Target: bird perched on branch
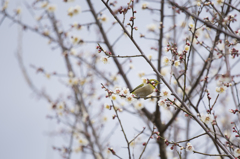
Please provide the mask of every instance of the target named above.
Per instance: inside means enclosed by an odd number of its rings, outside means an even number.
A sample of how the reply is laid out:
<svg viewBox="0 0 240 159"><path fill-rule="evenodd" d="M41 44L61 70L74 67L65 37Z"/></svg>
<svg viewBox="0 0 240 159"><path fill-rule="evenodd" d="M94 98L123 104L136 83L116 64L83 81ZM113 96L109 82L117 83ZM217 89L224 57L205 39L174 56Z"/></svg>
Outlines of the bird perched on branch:
<svg viewBox="0 0 240 159"><path fill-rule="evenodd" d="M131 91L131 93L135 95L139 98L144 98L150 94L154 92L155 86L158 86L156 85L161 84L160 82L154 79L143 79L143 83L141 84Z"/></svg>

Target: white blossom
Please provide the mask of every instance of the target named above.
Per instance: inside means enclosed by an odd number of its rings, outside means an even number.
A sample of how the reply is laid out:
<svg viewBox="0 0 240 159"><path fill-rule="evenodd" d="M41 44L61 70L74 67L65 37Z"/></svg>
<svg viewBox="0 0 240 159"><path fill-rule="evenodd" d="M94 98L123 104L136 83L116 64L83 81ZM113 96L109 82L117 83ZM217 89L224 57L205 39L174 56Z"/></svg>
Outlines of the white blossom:
<svg viewBox="0 0 240 159"><path fill-rule="evenodd" d="M120 87L116 87L114 91L114 93L118 94L119 96L121 94L122 90L122 88Z"/></svg>
<svg viewBox="0 0 240 159"><path fill-rule="evenodd" d="M147 25L148 32L149 31L150 31L154 32L157 27L155 24L151 24Z"/></svg>
<svg viewBox="0 0 240 159"><path fill-rule="evenodd" d="M193 23L189 23L189 27L192 28L196 27L195 26Z"/></svg>
<svg viewBox="0 0 240 159"><path fill-rule="evenodd" d="M152 54L150 54L149 56L148 54L148 59L151 60L152 60Z"/></svg>
<svg viewBox="0 0 240 159"><path fill-rule="evenodd" d="M165 66L169 65L171 60L166 56L164 56L163 59L163 63Z"/></svg>
<svg viewBox="0 0 240 159"><path fill-rule="evenodd" d="M224 0L215 0L215 3L220 6L222 6L224 2Z"/></svg>
<svg viewBox="0 0 240 159"><path fill-rule="evenodd" d="M202 122L205 122L203 123L208 124L212 122L213 120L213 116L210 114L208 114L204 115L206 114L201 114L201 118Z"/></svg>
<svg viewBox="0 0 240 159"><path fill-rule="evenodd" d="M103 116L102 120L104 121L102 122L107 122L108 119L107 116Z"/></svg>
<svg viewBox="0 0 240 159"><path fill-rule="evenodd" d="M54 12L56 9L56 5L52 4L48 4L50 5L47 5L47 11L50 12Z"/></svg>
<svg viewBox="0 0 240 159"><path fill-rule="evenodd" d="M107 22L108 21L108 17L106 15L102 15L100 18L101 21L103 22Z"/></svg>
<svg viewBox="0 0 240 159"><path fill-rule="evenodd" d="M132 103L134 101L133 94L128 94L126 97L126 101L130 103Z"/></svg>
<svg viewBox="0 0 240 159"><path fill-rule="evenodd" d="M67 15L71 17L78 14L81 12L81 7L78 5L74 6L76 7L72 7L68 8L67 13L69 14Z"/></svg>
<svg viewBox="0 0 240 159"><path fill-rule="evenodd" d="M140 78L144 76L145 76L145 72L143 71L142 71L138 73L138 75Z"/></svg>
<svg viewBox="0 0 240 159"><path fill-rule="evenodd" d="M110 98L111 100L115 101L117 98L118 97L114 94L112 94Z"/></svg>
<svg viewBox="0 0 240 159"><path fill-rule="evenodd" d="M161 93L160 94L161 97L165 99L169 98L171 94L171 92L170 91L166 89L162 89Z"/></svg>
<svg viewBox="0 0 240 159"><path fill-rule="evenodd" d="M166 73L170 73L169 72L167 68L162 68L160 73L161 73L162 76L166 76L168 74Z"/></svg>
<svg viewBox="0 0 240 159"><path fill-rule="evenodd" d="M142 8L143 10L148 8L149 3L145 2L143 3L142 4Z"/></svg>
<svg viewBox="0 0 240 159"><path fill-rule="evenodd" d="M239 157L240 155L240 148L236 148L234 151L234 155L235 157Z"/></svg>
<svg viewBox="0 0 240 159"><path fill-rule="evenodd" d="M69 71L68 74L69 77L72 78L74 77L74 73L71 71Z"/></svg>
<svg viewBox="0 0 240 159"><path fill-rule="evenodd" d="M168 47L165 47L164 50L165 52L169 52L169 51Z"/></svg>
<svg viewBox="0 0 240 159"><path fill-rule="evenodd" d="M191 143L187 143L186 150L186 151L191 152L195 151L194 150L194 148Z"/></svg>
<svg viewBox="0 0 240 159"><path fill-rule="evenodd" d="M74 26L72 27L78 30L82 30L83 28L83 26L76 22L74 22L72 26Z"/></svg>
<svg viewBox="0 0 240 159"><path fill-rule="evenodd" d="M225 92L227 87L223 86L219 86L221 87L216 87L216 92L220 94Z"/></svg>
<svg viewBox="0 0 240 159"><path fill-rule="evenodd" d="M166 107L167 105L166 106L166 101L162 99L158 101L158 106L161 106Z"/></svg>
<svg viewBox="0 0 240 159"><path fill-rule="evenodd" d="M111 78L112 81L118 81L118 76L116 75L112 75Z"/></svg>
<svg viewBox="0 0 240 159"><path fill-rule="evenodd" d="M87 139L81 137L78 141L80 145L87 146L89 142L88 141Z"/></svg>
<svg viewBox="0 0 240 159"><path fill-rule="evenodd" d="M57 104L57 109L59 110L63 110L65 108L65 104L62 102L61 102Z"/></svg>
<svg viewBox="0 0 240 159"><path fill-rule="evenodd" d="M129 88L124 87L122 90L121 94L126 96L129 95L130 91L129 93Z"/></svg>
<svg viewBox="0 0 240 159"><path fill-rule="evenodd" d="M185 51L189 51L189 48L191 48L187 45L185 45L184 49Z"/></svg>
<svg viewBox="0 0 240 159"><path fill-rule="evenodd" d="M72 17L74 15L73 11L74 9L75 8L72 7L68 8L67 12L68 14L68 16Z"/></svg>
<svg viewBox="0 0 240 159"><path fill-rule="evenodd" d="M108 64L109 62L108 58L106 57L101 57L101 61L105 64Z"/></svg>
<svg viewBox="0 0 240 159"><path fill-rule="evenodd" d="M240 28L237 32L237 35L240 36Z"/></svg>
<svg viewBox="0 0 240 159"><path fill-rule="evenodd" d="M81 40L79 36L71 36L72 43L74 44L78 44L80 41Z"/></svg>
<svg viewBox="0 0 240 159"><path fill-rule="evenodd" d="M180 24L180 27L184 28L186 25L186 21L182 21Z"/></svg>
<svg viewBox="0 0 240 159"><path fill-rule="evenodd" d="M179 60L175 60L174 63L174 65L177 69L180 65L180 61Z"/></svg>
<svg viewBox="0 0 240 159"><path fill-rule="evenodd" d="M76 56L77 51L76 50L72 48L70 51L70 54Z"/></svg>
<svg viewBox="0 0 240 159"><path fill-rule="evenodd" d="M71 78L71 77L68 79L68 84L71 86L80 84L79 83L79 79L75 77L76 78Z"/></svg>
<svg viewBox="0 0 240 159"><path fill-rule="evenodd" d="M111 106L109 104L105 103L104 106L106 109L111 109Z"/></svg>
<svg viewBox="0 0 240 159"><path fill-rule="evenodd" d="M80 13L81 11L81 7L78 5L77 5L73 8L73 12L75 16L76 15Z"/></svg>
<svg viewBox="0 0 240 159"><path fill-rule="evenodd" d="M139 101L137 101L134 105L134 107L138 110L142 110L140 109L144 108L143 102Z"/></svg>

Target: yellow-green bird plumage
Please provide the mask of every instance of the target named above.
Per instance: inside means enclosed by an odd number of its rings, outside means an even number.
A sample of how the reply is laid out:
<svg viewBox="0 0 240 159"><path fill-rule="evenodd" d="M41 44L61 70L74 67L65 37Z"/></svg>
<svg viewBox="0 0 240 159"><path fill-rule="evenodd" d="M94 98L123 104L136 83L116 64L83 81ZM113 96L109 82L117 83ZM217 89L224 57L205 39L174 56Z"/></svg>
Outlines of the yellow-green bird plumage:
<svg viewBox="0 0 240 159"><path fill-rule="evenodd" d="M150 94L153 93L153 92L155 88L155 85L156 87L159 83L160 82L154 79L149 79L151 80L148 80L147 84L141 83L143 84L141 84L131 91L131 93L137 96L137 97L144 98Z"/></svg>

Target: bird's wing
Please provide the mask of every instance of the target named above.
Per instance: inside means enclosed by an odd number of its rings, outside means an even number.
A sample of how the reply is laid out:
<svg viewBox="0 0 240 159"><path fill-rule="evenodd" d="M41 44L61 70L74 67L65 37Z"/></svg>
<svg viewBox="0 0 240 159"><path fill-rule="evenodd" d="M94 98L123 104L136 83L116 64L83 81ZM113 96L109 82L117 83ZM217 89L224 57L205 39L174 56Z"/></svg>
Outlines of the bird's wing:
<svg viewBox="0 0 240 159"><path fill-rule="evenodd" d="M132 93L136 90L144 86L144 84L140 84L140 85L135 88L135 89L130 92L131 93Z"/></svg>

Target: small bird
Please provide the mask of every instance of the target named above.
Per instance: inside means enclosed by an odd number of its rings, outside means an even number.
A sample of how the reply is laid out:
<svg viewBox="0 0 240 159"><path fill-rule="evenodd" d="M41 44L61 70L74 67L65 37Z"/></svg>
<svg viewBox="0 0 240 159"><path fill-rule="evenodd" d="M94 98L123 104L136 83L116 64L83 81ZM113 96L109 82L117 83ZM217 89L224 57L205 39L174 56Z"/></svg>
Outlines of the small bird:
<svg viewBox="0 0 240 159"><path fill-rule="evenodd" d="M154 79L145 79L147 80L146 83L143 83L138 86L129 93L131 93L135 95L139 98L144 98L150 94L154 92L155 86L158 86L156 85L161 84L160 82Z"/></svg>

